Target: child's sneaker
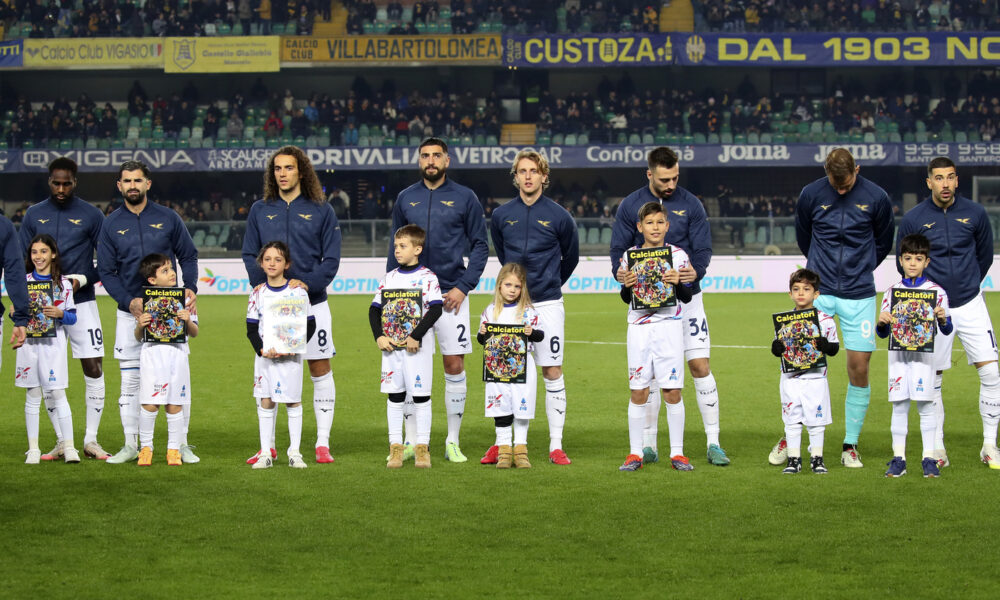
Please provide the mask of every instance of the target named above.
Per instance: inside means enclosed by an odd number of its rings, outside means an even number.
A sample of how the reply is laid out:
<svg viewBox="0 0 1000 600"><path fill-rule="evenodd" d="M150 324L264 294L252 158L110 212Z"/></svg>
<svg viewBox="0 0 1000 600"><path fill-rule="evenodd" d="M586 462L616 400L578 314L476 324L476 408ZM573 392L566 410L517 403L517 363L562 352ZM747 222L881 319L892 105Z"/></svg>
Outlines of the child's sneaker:
<svg viewBox="0 0 1000 600"><path fill-rule="evenodd" d="M289 467L297 469L303 469L307 468L307 465L303 458L301 454L289 454L288 461Z"/></svg>
<svg viewBox="0 0 1000 600"><path fill-rule="evenodd" d="M327 464L332 463L336 460L331 455L329 447L325 446L320 446L315 448L315 454L316 462L320 464Z"/></svg>
<svg viewBox="0 0 1000 600"><path fill-rule="evenodd" d="M63 451L64 453L64 461L67 463L79 463L81 459L78 450L73 447L64 447Z"/></svg>
<svg viewBox="0 0 1000 600"><path fill-rule="evenodd" d="M166 455L167 466L182 466L184 463L181 453L179 449L168 449Z"/></svg>
<svg viewBox="0 0 1000 600"><path fill-rule="evenodd" d="M862 468L863 464L860 460L856 445L852 446L842 452L841 462L844 467L851 468Z"/></svg>
<svg viewBox="0 0 1000 600"><path fill-rule="evenodd" d="M648 446L643 448L642 453L641 459L643 464L650 463L658 463L658 450Z"/></svg>
<svg viewBox="0 0 1000 600"><path fill-rule="evenodd" d="M184 464L195 464L200 462L200 458L193 451L194 446L186 444L182 444L179 450L179 454Z"/></svg>
<svg viewBox="0 0 1000 600"><path fill-rule="evenodd" d="M40 460L45 461L49 461L56 460L63 457L63 453L64 441L58 441L52 450L47 453L41 454Z"/></svg>
<svg viewBox="0 0 1000 600"><path fill-rule="evenodd" d="M152 448L144 445L138 454L138 466L150 466L152 461Z"/></svg>
<svg viewBox="0 0 1000 600"><path fill-rule="evenodd" d="M139 454L137 449L133 446L129 444L126 444L114 455L104 461L108 464L123 464L137 459Z"/></svg>
<svg viewBox="0 0 1000 600"><path fill-rule="evenodd" d="M267 469L273 467L273 459L269 456L267 454L259 453L258 460L252 464L252 469L256 470L259 469Z"/></svg>
<svg viewBox="0 0 1000 600"><path fill-rule="evenodd" d="M1000 469L1000 452L994 444L993 446L983 446L980 455L982 462L988 465L990 469Z"/></svg>
<svg viewBox="0 0 1000 600"><path fill-rule="evenodd" d="M110 454L104 450L102 446L96 441L85 443L84 450L85 456L100 460L105 460L109 458Z"/></svg>
<svg viewBox="0 0 1000 600"><path fill-rule="evenodd" d="M801 457L788 457L786 466L781 473L786 474L798 474L801 470L802 464Z"/></svg>
<svg viewBox="0 0 1000 600"><path fill-rule="evenodd" d="M508 469L512 466L513 452L512 446L508 445L501 445L499 446L494 446L497 450L495 461L496 467L498 469Z"/></svg>
<svg viewBox="0 0 1000 600"><path fill-rule="evenodd" d="M566 454L562 449L557 449L550 452L549 457L550 462L557 465L570 465L571 461Z"/></svg>
<svg viewBox="0 0 1000 600"><path fill-rule="evenodd" d="M935 451L935 457L937 460L939 470L940 469L951 466L948 457L946 449L939 449Z"/></svg>
<svg viewBox="0 0 1000 600"><path fill-rule="evenodd" d="M810 460L810 468L814 474L827 474L828 470L825 466L822 456L813 456Z"/></svg>
<svg viewBox="0 0 1000 600"><path fill-rule="evenodd" d="M769 464L776 466L778 466L786 463L788 458L787 445L785 437L782 437L775 445L769 454L768 459Z"/></svg>
<svg viewBox="0 0 1000 600"><path fill-rule="evenodd" d="M531 464L528 458L528 451L526 445L521 444L513 447L514 466L519 469L526 468L531 468Z"/></svg>
<svg viewBox="0 0 1000 600"><path fill-rule="evenodd" d="M448 442L446 445L445 459L451 462L460 463L467 462L467 457L462 453L458 444L453 442Z"/></svg>
<svg viewBox="0 0 1000 600"><path fill-rule="evenodd" d="M900 477L906 474L906 462L902 457L896 456L888 463L887 462L888 468L885 474L885 478L895 478Z"/></svg>
<svg viewBox="0 0 1000 600"><path fill-rule="evenodd" d="M264 450L260 450L252 456L246 460L246 464L251 465L256 464L262 455ZM276 449L272 448L270 450L271 458L276 460L277 454Z"/></svg>
<svg viewBox="0 0 1000 600"><path fill-rule="evenodd" d="M717 444L711 444L707 450L707 459L710 464L716 466L727 466L730 464L730 460L723 449Z"/></svg>
<svg viewBox="0 0 1000 600"><path fill-rule="evenodd" d="M676 455L671 458L671 465L674 470L683 471L693 471L694 469L693 465L690 464L689 460L686 456L680 455Z"/></svg>
<svg viewBox="0 0 1000 600"><path fill-rule="evenodd" d="M414 446L414 454L415 466L418 468L431 468L431 460L428 445L426 444L418 444Z"/></svg>
<svg viewBox="0 0 1000 600"><path fill-rule="evenodd" d="M636 471L642 468L644 459L634 454L629 454L626 458L624 463L619 467L619 471Z"/></svg>
<svg viewBox="0 0 1000 600"><path fill-rule="evenodd" d="M39 464L40 462L41 453L39 449L34 449L26 452L26 457L25 464Z"/></svg>
<svg viewBox="0 0 1000 600"><path fill-rule="evenodd" d="M922 461L923 476L926 478L935 478L940 477L940 473L938 465L938 459L930 457L925 457Z"/></svg>
<svg viewBox="0 0 1000 600"><path fill-rule="evenodd" d="M404 448L403 444L391 444L388 459L386 465L387 468L396 469L403 467L403 458Z"/></svg>

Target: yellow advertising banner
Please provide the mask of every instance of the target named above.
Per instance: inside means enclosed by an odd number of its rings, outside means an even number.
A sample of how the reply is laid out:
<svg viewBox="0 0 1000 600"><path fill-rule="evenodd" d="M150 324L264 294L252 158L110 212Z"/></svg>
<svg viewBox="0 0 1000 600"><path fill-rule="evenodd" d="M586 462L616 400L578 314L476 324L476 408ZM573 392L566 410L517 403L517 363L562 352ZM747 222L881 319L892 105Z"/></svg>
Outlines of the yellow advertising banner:
<svg viewBox="0 0 1000 600"><path fill-rule="evenodd" d="M165 73L222 73L245 72L276 72L280 70L279 36L229 36L223 37L166 38L163 62Z"/></svg>
<svg viewBox="0 0 1000 600"><path fill-rule="evenodd" d="M468 35L401 35L341 36L329 38L299 37L281 37L281 59L288 63L314 62L325 63L383 65L406 63L449 64L501 64L501 34L472 34Z"/></svg>
<svg viewBox="0 0 1000 600"><path fill-rule="evenodd" d="M163 40L158 38L68 38L66 39L24 39L23 44L24 67L29 68L160 68L163 64Z"/></svg>

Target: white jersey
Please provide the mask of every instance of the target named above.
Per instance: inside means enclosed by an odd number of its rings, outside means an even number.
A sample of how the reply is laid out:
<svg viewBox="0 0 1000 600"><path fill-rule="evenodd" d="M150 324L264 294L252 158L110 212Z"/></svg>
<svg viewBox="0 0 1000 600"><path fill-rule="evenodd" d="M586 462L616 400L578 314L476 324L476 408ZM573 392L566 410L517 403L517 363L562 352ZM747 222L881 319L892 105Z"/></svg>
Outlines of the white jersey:
<svg viewBox="0 0 1000 600"><path fill-rule="evenodd" d="M263 339L270 315L263 308L273 305L277 301L287 298L305 298L305 305L309 306L308 293L304 288L293 288L286 283L283 287L275 288L265 284L254 290L249 297L246 317L247 323L257 323L259 336Z"/></svg>
<svg viewBox="0 0 1000 600"><path fill-rule="evenodd" d="M649 309L635 310L630 307L627 315L628 323L637 325L667 320L681 320L682 304L678 299L676 306L657 309ZM671 249L672 269L677 270L690 266L690 259L683 249L671 244L664 244ZM621 265L628 265L628 250L623 255ZM635 246L629 250L641 248L641 246ZM640 283L642 277L640 273Z"/></svg>
<svg viewBox="0 0 1000 600"><path fill-rule="evenodd" d="M935 363L935 353L910 351L890 351L888 363L888 398L891 403L907 399L926 401L932 400L934 395ZM883 295L880 312L891 312L891 290L896 289L936 291L936 305L949 312L949 304L946 292L939 285L924 278L917 278L918 285L907 285L905 281L896 282ZM936 330L929 334L937 336L937 322L935 318L931 326Z"/></svg>
<svg viewBox="0 0 1000 600"><path fill-rule="evenodd" d="M16 357L15 386L24 388L63 389L68 388L67 339L66 327L57 321L55 327L56 337L42 338L27 338L24 345L17 350ZM64 276L57 285L53 285L52 305L60 308L65 312L76 312L71 282ZM37 276L33 272L26 275L27 282L50 281L49 277Z"/></svg>
<svg viewBox="0 0 1000 600"><path fill-rule="evenodd" d="M519 419L533 419L535 414L537 379L535 363L532 351L534 345L529 341L526 365L526 383L522 384L489 382L485 384L485 417L500 417L512 415ZM481 314L480 323L518 324L536 327L540 318L534 307L529 306L518 312L516 304L502 308L497 318L493 319L494 305L492 302Z"/></svg>
<svg viewBox="0 0 1000 600"><path fill-rule="evenodd" d="M816 309L820 328L821 336L826 338L829 343L839 343L835 321L831 315ZM827 374L827 367L818 367L807 370L794 373L781 373L781 379L803 379L826 378Z"/></svg>

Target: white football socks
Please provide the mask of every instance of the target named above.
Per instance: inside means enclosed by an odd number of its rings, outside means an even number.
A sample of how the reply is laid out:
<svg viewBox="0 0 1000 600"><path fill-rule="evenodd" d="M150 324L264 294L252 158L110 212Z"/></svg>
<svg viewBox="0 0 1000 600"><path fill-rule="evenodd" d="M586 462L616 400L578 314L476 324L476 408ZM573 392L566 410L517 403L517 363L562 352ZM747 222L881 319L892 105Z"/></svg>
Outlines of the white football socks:
<svg viewBox="0 0 1000 600"><path fill-rule="evenodd" d="M560 375L557 379L544 379L546 394L546 413L549 427L550 439L550 453L555 450L562 449L562 438L565 421L565 416L567 405L565 386L563 376Z"/></svg>
<svg viewBox="0 0 1000 600"><path fill-rule="evenodd" d="M641 457L644 443L643 437L645 430L646 417L648 413L648 404L639 405L629 401L627 413L628 430L630 450L630 453ZM655 405L659 403L654 401Z"/></svg>
<svg viewBox="0 0 1000 600"><path fill-rule="evenodd" d="M466 375L463 370L461 373L453 375L445 374L445 396L448 434L445 442L459 444L459 436L466 403L467 387Z"/></svg>
<svg viewBox="0 0 1000 600"><path fill-rule="evenodd" d="M291 456L301 455L300 447L303 418L303 408L301 404L295 407L285 405L286 409L288 421L289 437L289 442L288 455Z"/></svg>
<svg viewBox="0 0 1000 600"><path fill-rule="evenodd" d="M38 450L39 426L39 416L42 397L41 389L40 387L26 389L25 412L25 419L29 450Z"/></svg>
<svg viewBox="0 0 1000 600"><path fill-rule="evenodd" d="M996 445L998 424L1000 420L1000 372L997 362L991 362L977 369L981 383L980 387L979 406L983 424L983 437L985 446L991 447Z"/></svg>
<svg viewBox="0 0 1000 600"><path fill-rule="evenodd" d="M656 381L651 382L650 391L645 405L646 409L643 437L643 447L657 448L658 434L658 420L661 406L660 399L661 394Z"/></svg>
<svg viewBox="0 0 1000 600"><path fill-rule="evenodd" d="M906 439L908 432L908 416L910 404L910 399L892 402L891 428L892 450L894 456L902 457L905 461Z"/></svg>
<svg viewBox="0 0 1000 600"><path fill-rule="evenodd" d="M428 445L430 440L432 419L432 401L428 399L426 402L414 403L415 423L416 421L415 442L418 445Z"/></svg>
<svg viewBox="0 0 1000 600"><path fill-rule="evenodd" d="M185 416L183 411L175 414L166 413L166 419L168 434L168 442L167 446L168 450L179 450L184 440L184 426Z"/></svg>
<svg viewBox="0 0 1000 600"><path fill-rule="evenodd" d="M526 445L530 420L526 419L515 418L513 425L513 441L514 445Z"/></svg>
<svg viewBox="0 0 1000 600"><path fill-rule="evenodd" d="M277 405L269 409L262 407L259 398L257 400L257 409L259 424L259 439L261 451L268 456L270 456L270 448L274 447L274 423L277 411Z"/></svg>
<svg viewBox="0 0 1000 600"><path fill-rule="evenodd" d="M153 440L155 423L159 410L149 411L144 407L140 406L139 423L139 440L140 448L145 447L153 448Z"/></svg>
<svg viewBox="0 0 1000 600"><path fill-rule="evenodd" d="M389 444L402 444L403 440L404 402L394 402L387 400L386 410Z"/></svg>
<svg viewBox="0 0 1000 600"><path fill-rule="evenodd" d="M47 408L50 409L54 408L60 424L61 439L64 443L64 448L74 448L74 436L71 409L64 389L56 389L45 392L44 396Z"/></svg>
<svg viewBox="0 0 1000 600"><path fill-rule="evenodd" d="M125 444L138 449L138 425L140 404L138 398L140 382L139 360L121 360L120 364L121 370L121 395L119 401L120 415L123 427Z"/></svg>
<svg viewBox="0 0 1000 600"><path fill-rule="evenodd" d="M922 456L925 458L936 458L935 453L935 445L937 418L936 401L915 401L918 410L922 444Z"/></svg>
<svg viewBox="0 0 1000 600"><path fill-rule="evenodd" d="M787 447L788 456L791 458L801 458L801 445L802 423L785 423L785 436Z"/></svg>
<svg viewBox="0 0 1000 600"><path fill-rule="evenodd" d="M935 413L935 433L934 444L935 450L945 450L944 437L944 433L945 411L943 403L942 388L942 372L936 372L933 393L933 398Z"/></svg>
<svg viewBox="0 0 1000 600"><path fill-rule="evenodd" d="M666 404L667 421L670 440L670 457L683 456L683 450L685 419L685 410L683 400L675 404Z"/></svg>
<svg viewBox="0 0 1000 600"><path fill-rule="evenodd" d="M821 426L811 426L807 427L810 444L810 454L814 457L823 457L823 450L825 434L825 426L819 425Z"/></svg>
<svg viewBox="0 0 1000 600"><path fill-rule="evenodd" d="M84 376L85 388L86 426L84 440L84 445L96 441L105 401L106 390L104 378L103 374L95 378Z"/></svg>
<svg viewBox="0 0 1000 600"><path fill-rule="evenodd" d="M501 427L495 427L496 437L496 446L508 446L512 445L512 426L505 426Z"/></svg>
<svg viewBox="0 0 1000 600"><path fill-rule="evenodd" d="M719 445L720 421L719 396L714 376L711 372L704 378L693 378L698 403L707 439L707 445Z"/></svg>
<svg viewBox="0 0 1000 600"><path fill-rule="evenodd" d="M316 447L329 447L329 440L335 413L336 389L332 372L318 377L311 377L313 384L313 405L317 426L317 436Z"/></svg>

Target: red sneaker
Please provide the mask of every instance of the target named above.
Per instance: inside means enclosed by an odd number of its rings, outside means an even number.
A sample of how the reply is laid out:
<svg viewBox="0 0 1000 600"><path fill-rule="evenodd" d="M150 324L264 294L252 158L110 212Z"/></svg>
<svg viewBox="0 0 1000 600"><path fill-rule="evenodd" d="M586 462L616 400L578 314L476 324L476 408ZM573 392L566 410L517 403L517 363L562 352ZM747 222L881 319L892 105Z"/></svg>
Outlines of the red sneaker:
<svg viewBox="0 0 1000 600"><path fill-rule="evenodd" d="M252 465L257 462L261 455L262 451L259 451L246 460L246 464ZM276 449L272 448L270 450L272 460L276 459L277 455Z"/></svg>
<svg viewBox="0 0 1000 600"><path fill-rule="evenodd" d="M562 449L557 449L549 453L549 458L550 462L557 465L567 465L572 464L570 460Z"/></svg>
<svg viewBox="0 0 1000 600"><path fill-rule="evenodd" d="M334 458L330 452L329 447L324 446L320 446L315 448L316 462L322 464L334 463Z"/></svg>
<svg viewBox="0 0 1000 600"><path fill-rule="evenodd" d="M496 464L498 461L499 447L493 444L486 452L479 462L482 464Z"/></svg>

